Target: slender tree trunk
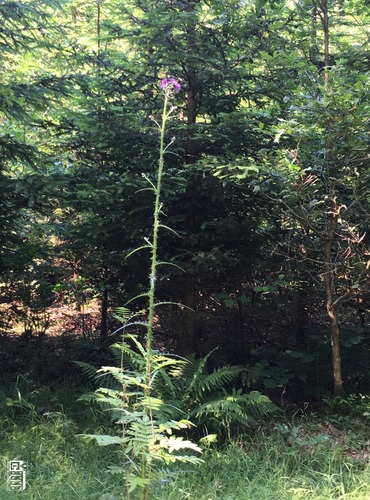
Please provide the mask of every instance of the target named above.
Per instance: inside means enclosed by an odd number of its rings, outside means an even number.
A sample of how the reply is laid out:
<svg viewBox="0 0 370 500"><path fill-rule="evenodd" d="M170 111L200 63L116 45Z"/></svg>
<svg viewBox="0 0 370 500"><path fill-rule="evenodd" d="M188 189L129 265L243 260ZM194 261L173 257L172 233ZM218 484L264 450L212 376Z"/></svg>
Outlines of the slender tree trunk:
<svg viewBox="0 0 370 500"><path fill-rule="evenodd" d="M341 365L340 342L340 329L337 303L335 301L335 270L332 261L331 253L333 248L338 221L339 212L334 194L333 193L330 208L327 215L328 219L328 225L324 250L324 279L326 295L326 307L330 322L331 344L332 359L333 379L333 390L334 396L342 397L344 393Z"/></svg>
<svg viewBox="0 0 370 500"><path fill-rule="evenodd" d="M197 343L196 333L197 327L196 315L197 301L197 277L191 269L192 266L191 261L196 249L196 241L195 234L198 228L197 201L198 192L197 187L198 180L196 172L190 172L187 184L186 191L187 211L185 219L185 227L187 235L186 249L189 253L189 262L184 281L183 303L187 308L184 314L184 337L180 343L179 349L182 354L188 354L195 352ZM195 21L192 17L187 26L187 40L188 62L186 70L188 90L187 97L187 138L185 155L185 164L190 165L195 164L197 159L197 152L194 138L197 115L197 108L198 88L196 68L192 60L192 56L196 48L195 31ZM194 9L199 0L194 1L188 1L185 10L191 13Z"/></svg>
<svg viewBox="0 0 370 500"><path fill-rule="evenodd" d="M326 132L325 159L328 183L328 208L326 214L326 231L324 247L324 279L326 295L326 309L329 317L330 325L333 379L333 394L337 397L342 397L344 393L341 365L340 342L340 329L337 302L335 300L335 270L332 260L332 250L334 246L338 223L339 211L337 200L335 178L336 171L332 161L331 126L330 122L328 121ZM324 82L325 92L329 91L329 67L330 63L329 26L329 17L328 0L322 0L320 4L321 10L321 16L324 33Z"/></svg>

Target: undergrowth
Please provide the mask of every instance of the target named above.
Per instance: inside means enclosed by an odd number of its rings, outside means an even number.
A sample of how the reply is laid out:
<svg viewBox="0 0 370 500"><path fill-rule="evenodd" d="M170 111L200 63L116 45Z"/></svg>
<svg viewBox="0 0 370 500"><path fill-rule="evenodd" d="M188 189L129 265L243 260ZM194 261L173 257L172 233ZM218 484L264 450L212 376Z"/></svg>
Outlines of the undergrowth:
<svg viewBox="0 0 370 500"><path fill-rule="evenodd" d="M335 411L329 406L325 418L318 415L303 416L296 415L292 418L250 429L248 433L235 438L222 447L211 445L203 453L204 464L171 464L163 466L163 480L153 482L150 500L196 499L201 500L221 499L226 500L327 500L331 499L368 500L370 488L369 444L367 440L370 426L366 410L367 404L357 400L353 404L351 414ZM33 399L34 406L42 410L26 408L9 408L0 415L0 499L42 499L69 500L80 499L125 500L124 476L108 472L121 464L121 456L114 448L97 446L77 438L76 434L84 431L102 433L107 431L106 419L97 408L75 401L75 392L64 388L54 389L54 401L47 403L48 388L43 388ZM20 494L6 490L6 461L16 459L25 460L29 466L27 489Z"/></svg>

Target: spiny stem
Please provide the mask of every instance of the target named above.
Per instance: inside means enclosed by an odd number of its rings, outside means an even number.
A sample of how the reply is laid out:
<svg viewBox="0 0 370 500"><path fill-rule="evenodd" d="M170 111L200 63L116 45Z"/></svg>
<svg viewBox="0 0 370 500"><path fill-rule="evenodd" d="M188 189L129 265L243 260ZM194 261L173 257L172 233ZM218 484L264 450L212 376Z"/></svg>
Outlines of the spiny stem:
<svg viewBox="0 0 370 500"><path fill-rule="evenodd" d="M144 393L149 402L149 418L152 425L152 432L154 435L153 416L150 402L151 390L152 351L153 328L155 309L156 275L157 271L158 235L160 223L159 219L161 211L161 186L164 163L164 155L166 151L165 142L166 123L174 108L172 106L168 112L168 106L170 95L174 89L180 90L180 86L174 79L170 79L171 89L166 78L162 82L164 90L164 101L162 114L162 118L160 124L155 121L160 131L160 141L157 180L156 186L154 186L155 198L153 220L153 234L151 244L151 258L150 281L148 295L148 307L147 336L146 355L145 388ZM148 480L141 492L141 500L148 500L149 496L151 468L151 461L148 465L148 459L145 452L143 453L141 463L141 477Z"/></svg>
<svg viewBox="0 0 370 500"><path fill-rule="evenodd" d="M166 122L169 115L167 110L168 106L168 93L165 92L164 102L162 116L160 127L160 142L158 166L157 179L157 183L155 191L154 220L153 221L153 234L151 252L151 268L150 275L148 324L147 327L147 344L146 349L147 353L146 364L146 383L147 387L145 396L150 397L151 371L151 356L153 329L155 306L156 275L157 267L158 239L159 219L161 208L160 200L161 192L161 185L164 162L164 157L165 149L164 142L165 138Z"/></svg>

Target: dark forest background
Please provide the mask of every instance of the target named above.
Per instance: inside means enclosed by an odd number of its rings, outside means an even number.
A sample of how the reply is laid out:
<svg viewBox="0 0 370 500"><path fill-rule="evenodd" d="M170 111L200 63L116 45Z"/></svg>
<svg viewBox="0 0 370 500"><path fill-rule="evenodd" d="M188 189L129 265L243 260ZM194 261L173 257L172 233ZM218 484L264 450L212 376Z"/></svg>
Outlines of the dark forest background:
<svg viewBox="0 0 370 500"><path fill-rule="evenodd" d="M294 401L319 399L326 396L368 392L370 380L370 245L370 184L369 155L370 81L369 8L366 1L281 1L191 0L119 1L114 0L42 2L30 1L0 3L0 192L0 372L4 387L18 374L41 380L62 380L81 376L71 360L87 361L98 367L112 359L108 345L116 341L127 308L145 315L146 301L145 293L148 283L150 255L145 251L128 254L145 243L152 230L153 194L144 188L157 177L158 133L152 119L162 113L161 78L175 76L183 88L173 99L177 108L166 134L168 142L175 138L166 157L163 184L164 224L174 230L160 233L159 258L175 265L158 268L157 300L180 303L157 309L155 347L184 356L204 356L217 347L210 360L213 366L236 365L248 368L251 387L279 398L283 391ZM145 343L145 333L139 327L132 331Z"/></svg>

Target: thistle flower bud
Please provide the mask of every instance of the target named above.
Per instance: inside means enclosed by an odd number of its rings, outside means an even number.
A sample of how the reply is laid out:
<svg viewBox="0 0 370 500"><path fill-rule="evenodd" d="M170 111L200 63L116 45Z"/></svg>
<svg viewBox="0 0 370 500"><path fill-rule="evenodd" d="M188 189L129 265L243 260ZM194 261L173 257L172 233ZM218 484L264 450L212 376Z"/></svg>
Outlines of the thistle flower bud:
<svg viewBox="0 0 370 500"><path fill-rule="evenodd" d="M160 89L165 90L173 91L174 92L178 92L181 90L181 86L180 84L175 78L171 77L172 78L163 78L160 85Z"/></svg>

